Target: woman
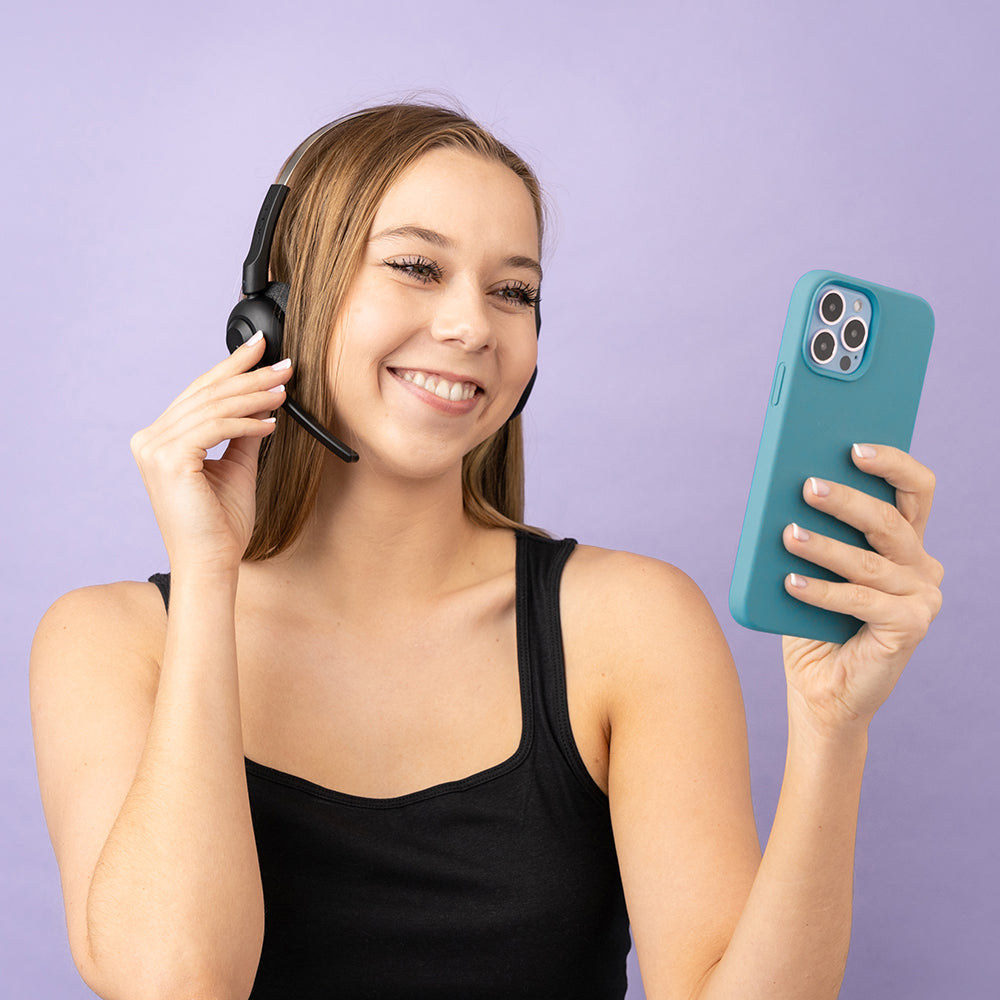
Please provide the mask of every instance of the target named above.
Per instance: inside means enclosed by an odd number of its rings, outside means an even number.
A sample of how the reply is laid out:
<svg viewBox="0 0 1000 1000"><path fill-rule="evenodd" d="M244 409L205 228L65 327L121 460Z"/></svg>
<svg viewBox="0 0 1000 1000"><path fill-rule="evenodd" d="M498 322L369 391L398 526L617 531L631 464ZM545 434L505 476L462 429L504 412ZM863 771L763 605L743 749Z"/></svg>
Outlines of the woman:
<svg viewBox="0 0 1000 1000"><path fill-rule="evenodd" d="M786 547L852 581L788 580L790 594L868 622L844 647L785 639L789 721L788 765L775 822L762 860L751 809L744 714L735 669L717 623L698 589L677 569L650 559L554 541L522 526L519 400L534 373L542 212L536 180L520 159L472 123L442 108L396 106L372 109L335 126L297 164L269 258L273 278L290 284L284 361L255 370L266 345L254 338L190 386L133 444L169 554L171 577L70 593L42 621L32 656L33 713L44 805L63 880L71 947L84 980L101 996L622 997L630 921L648 997L835 997L849 938L854 831L868 724L938 609L941 568L922 548L934 477L911 458L888 447L856 446L854 462L897 487L898 509L832 483L805 484L806 502L865 531L877 557L787 528ZM278 412L292 378L297 400L361 455L346 466ZM228 439L223 459L208 461L207 450Z"/></svg>

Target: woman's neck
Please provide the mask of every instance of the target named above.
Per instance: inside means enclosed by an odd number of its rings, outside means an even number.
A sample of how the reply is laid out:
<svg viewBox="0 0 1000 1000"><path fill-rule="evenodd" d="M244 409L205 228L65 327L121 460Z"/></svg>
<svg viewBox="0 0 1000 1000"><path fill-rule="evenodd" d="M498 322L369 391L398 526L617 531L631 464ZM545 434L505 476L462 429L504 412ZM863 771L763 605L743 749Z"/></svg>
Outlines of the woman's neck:
<svg viewBox="0 0 1000 1000"><path fill-rule="evenodd" d="M371 608L391 602L409 607L476 582L492 532L470 523L463 509L460 467L440 477L424 479L398 479L362 465L340 467L328 462L314 509L301 535L289 552L272 560L291 583L303 585L309 593L324 595L342 607Z"/></svg>

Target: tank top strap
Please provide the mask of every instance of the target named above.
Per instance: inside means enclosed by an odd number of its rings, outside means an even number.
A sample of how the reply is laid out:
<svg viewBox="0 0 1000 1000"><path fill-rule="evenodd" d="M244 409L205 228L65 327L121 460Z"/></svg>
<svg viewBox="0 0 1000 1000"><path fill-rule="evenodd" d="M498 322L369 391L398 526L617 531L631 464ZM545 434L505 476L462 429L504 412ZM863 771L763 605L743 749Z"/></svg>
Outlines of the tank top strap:
<svg viewBox="0 0 1000 1000"><path fill-rule="evenodd" d="M158 589L163 600L165 608L169 611L170 581L170 573L158 573L149 577L147 582L153 583Z"/></svg>
<svg viewBox="0 0 1000 1000"><path fill-rule="evenodd" d="M606 808L607 797L590 775L580 755L571 727L568 705L559 597L561 576L567 560L577 544L573 538L556 539L520 532L517 537L517 582L518 620L525 625L519 629L519 655L528 661L530 674L532 726L536 734L536 753L558 756L562 760L551 762L568 769L579 782L584 790Z"/></svg>

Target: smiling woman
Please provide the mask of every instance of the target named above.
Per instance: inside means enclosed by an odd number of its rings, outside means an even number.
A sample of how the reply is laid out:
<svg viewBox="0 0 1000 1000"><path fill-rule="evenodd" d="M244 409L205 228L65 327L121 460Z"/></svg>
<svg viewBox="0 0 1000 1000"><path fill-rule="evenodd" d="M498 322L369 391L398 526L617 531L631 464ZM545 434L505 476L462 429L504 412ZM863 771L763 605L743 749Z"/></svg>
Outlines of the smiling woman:
<svg viewBox="0 0 1000 1000"><path fill-rule="evenodd" d="M234 998L340 997L622 1000L631 926L649 998L836 997L849 939L854 835L868 724L937 611L941 567L922 549L934 478L907 455L886 447L858 446L855 464L896 486L899 509L833 483L811 484L805 502L866 532L880 558L787 529L785 545L810 563L836 567L850 582L826 586L799 576L790 591L801 601L852 613L866 623L846 645L787 641L789 759L776 820L762 861L751 807L745 722L737 676L717 622L697 587L679 570L654 560L558 541L524 525L520 409L536 365L542 219L539 185L525 163L476 124L448 109L403 104L371 109L331 126L298 157L269 258L272 279L288 285L284 360L261 366L266 339L256 334L186 389L154 423L134 436L132 446L168 550L170 574L67 594L43 618L32 653L32 706L42 798L61 872L71 949L82 976L101 997ZM359 462L346 465L280 411L291 382L304 406L357 450Z"/></svg>
<svg viewBox="0 0 1000 1000"><path fill-rule="evenodd" d="M303 403L326 426L340 426L335 403L343 386L337 377L333 394L323 374L329 371L345 341L329 331L336 329L336 319L362 307L367 300L358 295L344 308L354 278L382 265L435 288L441 287L440 267L428 253L455 252L451 235L413 221L427 216L423 199L436 197L439 218L452 219L452 177L415 163L432 152L465 162L465 171L452 167L456 179L464 174L471 183L493 177L492 197L503 201L500 211L486 212L486 199L471 191L471 206L496 226L508 217L508 205L522 205L520 240L524 247L504 247L494 265L506 269L493 297L519 299L537 309L541 270L538 262L544 223L541 193L536 177L522 159L474 123L442 108L395 104L350 117L312 144L295 167L295 181L279 219L271 261L273 279L290 283L285 330L286 349L297 365L296 390ZM246 557L264 557L279 552L298 534L319 483L318 444L286 423L265 444L261 453L258 502L270 515L259 518ZM514 527L523 521L523 458L520 420L507 422L468 454L463 464L463 497L468 514L483 525ZM400 186L395 183L415 170L420 176ZM405 198L420 200L409 217Z"/></svg>

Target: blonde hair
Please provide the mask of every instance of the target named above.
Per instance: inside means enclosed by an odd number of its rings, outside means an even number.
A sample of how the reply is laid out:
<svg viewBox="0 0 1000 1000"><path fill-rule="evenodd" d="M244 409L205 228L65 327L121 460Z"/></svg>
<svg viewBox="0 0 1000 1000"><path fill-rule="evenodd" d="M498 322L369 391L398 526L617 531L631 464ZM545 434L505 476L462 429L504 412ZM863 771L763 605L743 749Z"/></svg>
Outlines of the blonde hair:
<svg viewBox="0 0 1000 1000"><path fill-rule="evenodd" d="M507 166L524 182L535 208L540 244L543 230L542 196L536 177L524 161L475 122L447 108L419 103L378 106L342 121L314 142L296 165L276 229L270 257L271 279L290 284L282 350L293 360L297 374L294 386L297 402L327 427L333 423L333 400L327 383L332 329L359 268L375 215L388 189L417 158L433 148L453 147L471 151ZM258 465L256 522L244 558L255 561L279 554L297 539L312 512L318 491L324 454L322 445L287 418L279 418L275 431L263 441ZM521 419L518 415L463 457L462 475L463 502L466 516L482 526L524 529L524 473Z"/></svg>

